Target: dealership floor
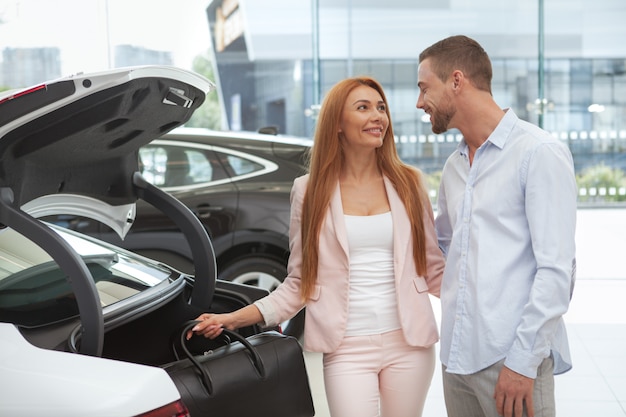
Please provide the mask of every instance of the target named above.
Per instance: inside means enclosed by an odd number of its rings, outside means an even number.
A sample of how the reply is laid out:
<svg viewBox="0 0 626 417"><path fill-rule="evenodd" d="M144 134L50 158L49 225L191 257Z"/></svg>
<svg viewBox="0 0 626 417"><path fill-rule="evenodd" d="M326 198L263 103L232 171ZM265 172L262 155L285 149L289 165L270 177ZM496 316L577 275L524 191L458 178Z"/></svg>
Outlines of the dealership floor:
<svg viewBox="0 0 626 417"><path fill-rule="evenodd" d="M626 209L579 209L576 238L578 267L576 285L569 312L565 315L573 362L573 370L555 377L557 410L558 416L575 417L591 416L614 417L626 417L626 269L624 262L626 251ZM316 417L330 417L326 403L321 368L321 355L307 352L305 355L316 409ZM438 362L426 404L423 417L446 417L441 382L441 369ZM439 313L439 301L433 298L433 308Z"/></svg>

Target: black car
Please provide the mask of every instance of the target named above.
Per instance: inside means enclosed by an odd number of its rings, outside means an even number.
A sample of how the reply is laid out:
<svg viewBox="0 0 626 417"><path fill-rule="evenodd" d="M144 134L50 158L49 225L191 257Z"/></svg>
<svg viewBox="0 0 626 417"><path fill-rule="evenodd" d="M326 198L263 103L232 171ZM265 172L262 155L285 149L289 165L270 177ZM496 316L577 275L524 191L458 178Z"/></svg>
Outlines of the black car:
<svg viewBox="0 0 626 417"><path fill-rule="evenodd" d="M245 306L269 292L258 288L217 280L214 252L206 229L186 206L167 193L144 180L139 172L138 149L187 121L214 85L195 73L170 67L138 67L75 75L19 91L0 94L0 359L0 415L26 416L41 415L86 416L189 416L175 385L161 366L177 359L171 349L171 338L179 334L181 324L203 312L227 312ZM42 221L42 217L93 218L108 225L123 237L133 225L137 200L148 202L178 226L191 250L195 275L190 276L166 265L73 231ZM256 325L240 329L244 336L261 331Z"/></svg>
<svg viewBox="0 0 626 417"><path fill-rule="evenodd" d="M295 178L304 173L307 154L312 144L311 139L249 132L224 132L201 129L179 128L143 146L139 152L140 171L144 179L170 194L187 206L204 225L211 239L216 256L219 279L238 283L258 286L272 292L285 278L289 247L290 191ZM186 273L194 274L192 251L184 236L175 223L162 212L146 202L139 201L133 226L123 240L106 225L75 217L63 217L63 225L173 266ZM291 320L282 324L283 333L298 337L302 334L304 322L304 310Z"/></svg>

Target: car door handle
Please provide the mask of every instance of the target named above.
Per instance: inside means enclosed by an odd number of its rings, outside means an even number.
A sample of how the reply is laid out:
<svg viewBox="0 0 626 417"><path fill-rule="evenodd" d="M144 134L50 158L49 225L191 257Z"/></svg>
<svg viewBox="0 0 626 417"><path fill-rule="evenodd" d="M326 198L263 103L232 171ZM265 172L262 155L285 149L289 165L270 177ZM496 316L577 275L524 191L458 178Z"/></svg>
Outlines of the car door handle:
<svg viewBox="0 0 626 417"><path fill-rule="evenodd" d="M218 212L223 210L222 206L201 205L196 208L196 213L199 218L208 218L210 217L212 213Z"/></svg>

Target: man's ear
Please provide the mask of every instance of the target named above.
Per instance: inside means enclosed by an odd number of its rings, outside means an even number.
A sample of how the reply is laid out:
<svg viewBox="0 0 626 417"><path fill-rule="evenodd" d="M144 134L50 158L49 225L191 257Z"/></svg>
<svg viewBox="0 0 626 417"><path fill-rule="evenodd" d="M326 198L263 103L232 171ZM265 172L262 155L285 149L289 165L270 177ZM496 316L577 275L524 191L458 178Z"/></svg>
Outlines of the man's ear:
<svg viewBox="0 0 626 417"><path fill-rule="evenodd" d="M461 83L462 74L461 72L457 70L452 74L453 86L454 89L458 89Z"/></svg>

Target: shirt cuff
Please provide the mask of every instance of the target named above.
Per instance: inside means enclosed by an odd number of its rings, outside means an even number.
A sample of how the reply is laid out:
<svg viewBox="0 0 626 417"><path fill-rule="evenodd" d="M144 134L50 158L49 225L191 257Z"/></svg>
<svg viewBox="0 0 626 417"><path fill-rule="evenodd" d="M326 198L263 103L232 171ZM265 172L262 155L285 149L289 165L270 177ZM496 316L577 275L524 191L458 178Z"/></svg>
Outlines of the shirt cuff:
<svg viewBox="0 0 626 417"><path fill-rule="evenodd" d="M535 356L528 352L519 350L513 348L508 353L504 363L504 366L528 378L536 379L538 369L544 358Z"/></svg>

